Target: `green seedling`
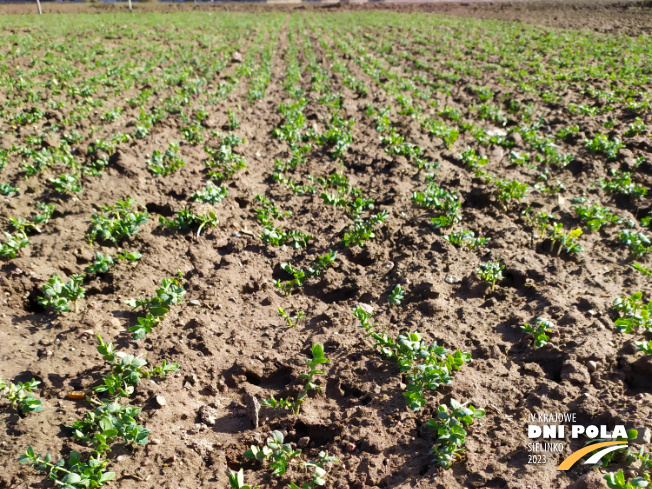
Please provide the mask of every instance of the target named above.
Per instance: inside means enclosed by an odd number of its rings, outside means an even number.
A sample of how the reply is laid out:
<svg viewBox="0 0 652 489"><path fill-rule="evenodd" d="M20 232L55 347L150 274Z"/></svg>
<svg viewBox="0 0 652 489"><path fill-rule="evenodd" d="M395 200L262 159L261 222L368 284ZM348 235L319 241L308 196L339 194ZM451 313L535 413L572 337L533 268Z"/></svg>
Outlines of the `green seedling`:
<svg viewBox="0 0 652 489"><path fill-rule="evenodd" d="M133 394L135 386L142 378L150 378L154 376L164 378L169 373L179 370L179 365L175 363L168 363L163 359L162 364L150 370L146 369L147 361L139 356L127 355L121 352L116 351L111 342L104 342L100 335L97 335L98 343L97 350L103 357L103 359L111 364L111 373L102 377L102 384L93 388L94 392L107 394L112 398L128 397Z"/></svg>
<svg viewBox="0 0 652 489"><path fill-rule="evenodd" d="M244 453L244 457L248 460L256 460L261 462L267 459L272 470L271 476L283 476L294 459L299 458L301 453L300 449L293 449L289 443L284 443L284 437L281 432L275 430L267 440L266 445L261 448L254 445Z"/></svg>
<svg viewBox="0 0 652 489"><path fill-rule="evenodd" d="M86 414L83 420L76 421L67 427L72 430L74 438L93 446L92 455L102 456L110 450L110 444L116 440L120 440L127 444L147 445L150 431L139 425L135 418L142 412L141 408L120 405L117 401L106 404L102 404Z"/></svg>
<svg viewBox="0 0 652 489"><path fill-rule="evenodd" d="M285 409L291 410L295 414L299 414L302 403L305 401L310 391L315 390L322 390L321 386L315 385L315 375L325 375L324 371L317 368L320 365L327 364L331 361L325 357L323 345L319 344L315 344L312 348L312 359L307 359L306 362L309 368L308 372L301 374L301 378L307 381L304 387L294 400L290 398L276 400L273 395L267 400L263 400L260 405L275 408L280 410Z"/></svg>
<svg viewBox="0 0 652 489"><path fill-rule="evenodd" d="M449 227L461 221L461 205L457 191L450 192L441 188L435 182L429 182L424 192L417 191L412 194L411 200L421 207L432 210L439 211L441 215L432 219L433 226L437 228Z"/></svg>
<svg viewBox="0 0 652 489"><path fill-rule="evenodd" d="M585 147L590 151L605 154L608 160L612 160L617 158L619 152L623 147L623 143L617 138L610 140L606 134L598 133L593 139L584 141Z"/></svg>
<svg viewBox="0 0 652 489"><path fill-rule="evenodd" d="M465 248L470 251L474 249L484 245L491 240L485 237L480 238L476 238L474 231L466 231L454 232L449 235L444 236L444 239L452 244L457 247L461 248Z"/></svg>
<svg viewBox="0 0 652 489"><path fill-rule="evenodd" d="M42 382L32 379L27 382L19 382L15 384L0 378L0 397L8 400L14 409L18 409L23 413L30 413L39 412L43 410L40 400L35 398L32 392Z"/></svg>
<svg viewBox="0 0 652 489"><path fill-rule="evenodd" d="M140 251L137 250L132 252L116 253L114 257L122 261L128 261L132 262L140 260L142 257L142 255Z"/></svg>
<svg viewBox="0 0 652 489"><path fill-rule="evenodd" d="M642 119L636 116L635 122L629 124L628 129L624 133L624 137L634 137L643 134L647 131L647 127Z"/></svg>
<svg viewBox="0 0 652 489"><path fill-rule="evenodd" d="M195 213L189 209L178 210L174 219L168 219L162 216L159 217L159 221L161 225L177 230L183 231L191 229L197 229L197 237L198 239L203 228L207 226L210 227L215 227L220 223L214 212L210 211L203 215Z"/></svg>
<svg viewBox="0 0 652 489"><path fill-rule="evenodd" d="M434 343L428 347L422 340L422 335L418 333L400 334L396 341L384 333L377 333L374 329L377 324L370 321L374 313L367 311L360 304L353 309L353 315L361 322L360 327L366 330L366 337L370 337L374 340L376 349L388 359L396 361L401 373L406 375L407 383L407 391L403 393L406 403L411 410L417 411L426 405L425 390L435 390L441 385L449 385L452 380L452 373L460 368L471 359L471 354L457 350L452 355L444 348Z"/></svg>
<svg viewBox="0 0 652 489"><path fill-rule="evenodd" d="M339 463L339 460L335 457L327 454L329 453L321 450L316 461L307 461L299 460L299 466L303 473L306 473L311 470L311 480L302 484L301 487L293 483L289 484L289 489L313 489L326 484L326 477L328 474L324 466L329 463Z"/></svg>
<svg viewBox="0 0 652 489"><path fill-rule="evenodd" d="M497 180L493 182L497 187L496 195L504 211L507 212L507 202L514 200L519 200L523 198L529 188L527 184L523 184L515 180Z"/></svg>
<svg viewBox="0 0 652 489"><path fill-rule="evenodd" d="M260 489L260 486L252 486L244 483L244 473L242 467L237 473L232 471L230 472L229 476L229 480L231 489Z"/></svg>
<svg viewBox="0 0 652 489"><path fill-rule="evenodd" d="M23 232L17 232L12 234L4 232L6 240L0 247L0 258L7 259L16 258L20 250L29 246L29 239Z"/></svg>
<svg viewBox="0 0 652 489"><path fill-rule="evenodd" d="M583 248L575 241L584 233L580 228L576 228L567 233L564 232L562 223L553 223L549 233L551 237L551 253L554 249L554 247L557 243L558 247L557 256L561 254L562 250L565 250L567 254L574 253L579 253L583 251Z"/></svg>
<svg viewBox="0 0 652 489"><path fill-rule="evenodd" d="M41 202L36 202L36 209L41 212L37 212L33 219L33 223L37 226L41 224L47 224L52 217L54 212L56 209L56 205L52 204L48 204Z"/></svg>
<svg viewBox="0 0 652 489"><path fill-rule="evenodd" d="M652 240L649 236L641 232L637 233L628 229L623 229L618 234L618 239L620 242L629 246L631 255L635 258L640 258L652 252Z"/></svg>
<svg viewBox="0 0 652 489"><path fill-rule="evenodd" d="M498 262L489 262L482 265L478 268L476 270L477 275L486 283L491 284L491 291L493 291L495 287L496 283L504 278L502 271L505 269L505 265L503 265Z"/></svg>
<svg viewBox="0 0 652 489"><path fill-rule="evenodd" d="M612 305L612 309L619 313L619 318L615 320L615 325L618 332L623 333L632 333L636 332L640 329L644 329L648 332L652 332L652 300L647 303L643 302L643 294L640 292L636 292L629 297L625 296L620 297L615 300Z"/></svg>
<svg viewBox="0 0 652 489"><path fill-rule="evenodd" d="M102 486L115 478L115 473L105 471L109 461L100 457L92 457L86 462L81 462L81 454L75 451L71 451L68 460L62 459L55 463L52 463L51 455L36 454L31 446L18 459L20 463L28 464L38 471L47 472L47 476L48 480L53 480L57 486L66 489L96 488Z"/></svg>
<svg viewBox="0 0 652 489"><path fill-rule="evenodd" d="M471 169L478 169L488 164L488 158L479 156L474 149L468 148L460 154L460 158L465 165Z"/></svg>
<svg viewBox="0 0 652 489"><path fill-rule="evenodd" d="M196 193L192 195L192 199L195 201L208 203L213 205L224 200L227 196L227 189L222 186L215 186L212 182L208 181L205 186L205 190Z"/></svg>
<svg viewBox="0 0 652 489"><path fill-rule="evenodd" d="M93 264L88 267L87 270L90 273L94 273L101 274L106 273L116 264L111 256L105 255L100 252L96 252L95 258Z"/></svg>
<svg viewBox="0 0 652 489"><path fill-rule="evenodd" d="M314 239L313 236L296 230L284 231L280 228L276 228L272 226L267 226L259 236L264 243L271 244L275 246L281 246L289 243L293 249L306 248L310 240Z"/></svg>
<svg viewBox="0 0 652 489"><path fill-rule="evenodd" d="M367 240L375 238L375 230L378 225L384 222L389 215L388 211L383 211L365 219L359 218L355 220L350 231L348 231L344 234L343 241L346 247L351 247L357 245L363 248Z"/></svg>
<svg viewBox="0 0 652 489"><path fill-rule="evenodd" d="M75 313L78 313L78 299L85 297L85 290L82 286L85 274L75 274L71 275L71 280L64 284L58 274L54 274L43 287L44 297L38 297L38 303L45 307L52 307L58 313L71 311L69 302L73 303Z"/></svg>
<svg viewBox="0 0 652 489"><path fill-rule="evenodd" d="M140 231L140 226L146 223L149 217L148 211L138 212L135 211L136 201L128 197L125 201L118 200L114 206L103 206L103 212L91 216L92 221L90 230L87 237L91 244L98 239L109 241L116 243L132 236Z"/></svg>
<svg viewBox="0 0 652 489"><path fill-rule="evenodd" d="M630 266L640 272L645 276L650 277L652 277L652 269L649 268L642 265L638 263L634 263Z"/></svg>
<svg viewBox="0 0 652 489"><path fill-rule="evenodd" d="M623 219L615 215L607 208L602 207L599 203L593 203L581 201L583 202L574 207L576 215L585 222L590 229L594 231L598 231L607 226L622 223Z"/></svg>
<svg viewBox="0 0 652 489"><path fill-rule="evenodd" d="M533 326L528 323L520 326L520 329L533 336L533 345L538 348L545 346L550 338L546 333L550 332L554 326L554 325L551 321L541 317L537 317Z"/></svg>
<svg viewBox="0 0 652 489"><path fill-rule="evenodd" d="M610 180L604 179L599 180L598 185L608 193L615 194L619 194L627 196L642 197L647 195L647 188L643 186L634 183L629 172L612 171L609 173L614 177Z"/></svg>
<svg viewBox="0 0 652 489"><path fill-rule="evenodd" d="M79 193L83 190L79 182L79 176L76 174L63 174L58 177L49 179L48 178L48 182L52 185L56 192L63 194Z"/></svg>
<svg viewBox="0 0 652 489"><path fill-rule="evenodd" d="M301 319L305 318L306 314L302 311L298 311L294 317L286 310L280 307L278 309L279 317L283 318L289 327L296 327Z"/></svg>
<svg viewBox="0 0 652 489"><path fill-rule="evenodd" d="M396 285L388 297L388 304L393 305L399 306L405 297L405 289L400 285Z"/></svg>
<svg viewBox="0 0 652 489"><path fill-rule="evenodd" d="M647 355L652 355L652 340L648 341L634 341L634 344L637 348L637 352L642 352L646 354Z"/></svg>
<svg viewBox="0 0 652 489"><path fill-rule="evenodd" d="M185 163L178 155L179 146L173 141L169 146L165 153L162 153L157 150L154 150L150 159L146 160L145 163L152 174L159 176L167 176L175 172L181 167L185 166Z"/></svg>
<svg viewBox="0 0 652 489"><path fill-rule="evenodd" d="M19 193L20 189L11 185L6 183L2 183L1 185L0 183L0 195L12 197L17 194Z"/></svg>
<svg viewBox="0 0 652 489"><path fill-rule="evenodd" d="M435 443L430 452L434 455L434 460L441 468L449 468L454 462L465 451L464 447L466 440L467 433L466 428L473 424L474 420L483 418L486 415L484 410L475 408L471 405L461 404L453 399L450 400L450 412L445 405L439 405L436 419L430 419L426 425L427 428L434 430L437 434L437 438Z"/></svg>
<svg viewBox="0 0 652 489"><path fill-rule="evenodd" d="M144 317L137 317L138 324L129 328L129 331L134 332L133 339L138 340L148 333L163 320L164 316L169 312L169 306L177 304L181 302L186 292L182 285L182 277L181 272L178 272L177 277L173 277L162 280L160 287L156 291L156 295L149 299L138 298L125 301L125 303L135 309L141 308L146 314Z"/></svg>

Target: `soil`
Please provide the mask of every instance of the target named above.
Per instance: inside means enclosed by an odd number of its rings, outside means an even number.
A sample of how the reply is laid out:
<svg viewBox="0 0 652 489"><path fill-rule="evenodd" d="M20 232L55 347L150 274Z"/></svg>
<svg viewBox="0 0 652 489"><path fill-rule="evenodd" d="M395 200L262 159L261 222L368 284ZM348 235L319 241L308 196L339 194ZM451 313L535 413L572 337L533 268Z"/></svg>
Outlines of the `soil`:
<svg viewBox="0 0 652 489"><path fill-rule="evenodd" d="M526 23L562 29L583 29L606 33L638 36L652 33L652 3L648 0L613 1L609 0L575 0L571 1L557 0L489 1L470 0L466 2L452 2L439 0L416 2L408 0L389 2L382 1L341 3L322 2L282 3L268 4L264 2L201 2L196 5L189 1L168 3L146 2L133 2L134 12L162 12L171 13L190 10L259 12L268 11L281 11L288 12L298 10L316 11L363 10L390 10L400 12L425 12L486 19L496 19ZM124 11L128 8L125 3L81 2L77 3L41 2L44 14L59 13L103 13ZM33 14L38 13L35 5L21 3L0 5L0 14Z"/></svg>
<svg viewBox="0 0 652 489"><path fill-rule="evenodd" d="M271 136L282 119L276 108L288 98L283 87L287 28L278 41L271 82L263 100L248 104L244 82L231 94L221 110L210 114L210 125L220 131L228 122L226 109L240 106L238 134L247 140L240 148L248 164L227 186L229 197L214 207L221 224L197 237L158 229L158 215L169 217L205 185L203 146L180 146L186 166L162 180L151 175L143 163L144 155L180 137L181 120L172 118L144 139L121 146L105 174L85 181L82 195L66 200L47 193L44 175L25 193L4 200L0 220L29 215L35 196L57 203L55 218L18 258L0 264L0 362L3 377L17 382L37 378L44 412L22 417L7 407L0 418L0 488L50 487L32 470L17 463L17 457L29 444L40 452L58 454L77 448L65 426L88 411L87 402L68 400L68 392L89 390L105 372L93 335L100 334L127 352L145 354L152 365L165 359L182 365L179 372L162 381L141 381L131 402L144 408L140 420L152 433L146 448L114 447L111 457L117 480L109 488L228 488L227 471L245 467L248 483L281 488L291 481L274 479L256 463L244 461L243 453L251 444L262 444L270 431L277 429L312 458L325 449L342 461L331 470L327 488L602 487L594 470L580 463L568 472L557 472L554 467L582 444L574 441L558 458L540 466L528 464L527 413L575 412L582 423L648 429L652 410L652 362L634 354L633 338L616 333L608 308L616 297L651 288L642 275L633 270L614 229L582 236L583 253L578 257L549 253L550 242L533 245L522 215L503 212L453 156L473 140L462 137L451 151L440 151L409 116L399 120L403 131L439 163L438 179L461 193L465 223L479 235L492 238L486 249L476 253L456 249L431 228L427 214L409 200L421 182L405 158L389 156L381 147L373 120L364 113L368 102L382 108L393 101L349 59L347 67L371 89L365 97L357 97L334 73L331 88L344 94L346 115L357 120L344 168L353 185L375 199L378 208L391 216L365 248L346 249L339 240L350 221L343 212L325 207L319 195L294 195L271 178L275 158L288 159L288 147ZM572 4L510 2L485 4L373 4L330 7L313 5L274 7L282 10L377 9L435 12L636 35L650 31L649 8L642 4ZM112 251L111 246L90 247L85 238L93 212L128 195L149 209L150 220L124 248L141 250L143 258L135 264L119 264L109 273L88 279L79 314L54 315L37 304L41 286L53 274L83 273L97 250ZM428 395L428 406L416 413L406 410L399 370L373 350L350 312L360 302L374 307L379 327L392 336L415 330L446 348L471 352L474 361L457 372L452 383ZM451 397L484 408L488 414L470 430L464 459L445 472L434 467L428 453L436 436L423 425ZM566 226L576 226L568 196L580 195L612 166L583 150L580 140L562 143L560 152L577 154L577 162L562 172L567 189L563 197L534 193L527 203L562 216ZM295 395L313 343L323 343L330 362L321 392L310 396L297 417L262 408L259 428L255 428L247 409L248 399ZM135 344L127 330L137 318L124 300L151 296L161 280L179 270L188 294L156 330ZM286 226L312 234L316 239L306 252L265 246L257 236L263 230L255 219L256 193L265 193L291 214ZM305 265L330 248L339 251L336 267L289 298L279 294L272 282L285 277L279 266L288 261ZM556 322L553 338L545 348L535 349L518 327L542 315ZM506 263L505 277L492 292L477 279L474 268L492 258ZM340 168L324 151L314 149L300 173L324 176ZM630 219L651 205L649 197L635 206L593 189L589 193ZM124 121L137 115L135 109L94 135L87 134L91 124L99 124L98 114L80 124L86 143L124 129ZM116 5L44 4L45 13L104 12L116 10ZM317 130L324 130L325 108L311 98L305 112ZM306 311L307 318L291 329L278 316L278 307ZM488 155L502 178L515 178L520 171L504 164L505 154ZM400 282L408 292L401 307L387 305L388 293ZM184 5L138 4L136 10L174 12L189 8ZM264 11L271 7L215 4L198 9ZM470 98L461 82L451 98L464 107ZM11 159L1 176L20 174L21 161ZM31 5L2 5L1 13L25 13ZM587 136L602 129L597 122L581 120ZM649 144L641 141L638 153L652 157ZM7 148L17 139L4 133L1 144ZM535 110L550 117L555 111L542 105ZM24 188L28 185L16 176L9 181ZM35 126L20 137L40 132ZM570 124L556 121L551 130Z"/></svg>

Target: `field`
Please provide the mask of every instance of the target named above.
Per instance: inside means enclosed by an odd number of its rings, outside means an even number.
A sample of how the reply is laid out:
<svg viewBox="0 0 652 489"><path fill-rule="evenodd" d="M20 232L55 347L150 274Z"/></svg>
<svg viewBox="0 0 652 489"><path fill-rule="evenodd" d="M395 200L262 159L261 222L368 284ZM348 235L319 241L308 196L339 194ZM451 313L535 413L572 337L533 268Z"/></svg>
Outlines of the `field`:
<svg viewBox="0 0 652 489"><path fill-rule="evenodd" d="M652 407L652 118L652 41L629 22L626 34L449 15L405 9L322 8L122 14L113 12L1 17L0 92L0 226L0 376L7 384L0 405L0 488L91 487L150 488L316 488L453 488L608 487L604 475L621 473L630 485L614 476L610 488L646 487L652 468L638 449L650 442ZM592 438L567 439L562 451L531 456L527 427L530 413L574 413L583 425L627 426L631 455L614 451L603 466L578 463L566 472L555 468Z"/></svg>

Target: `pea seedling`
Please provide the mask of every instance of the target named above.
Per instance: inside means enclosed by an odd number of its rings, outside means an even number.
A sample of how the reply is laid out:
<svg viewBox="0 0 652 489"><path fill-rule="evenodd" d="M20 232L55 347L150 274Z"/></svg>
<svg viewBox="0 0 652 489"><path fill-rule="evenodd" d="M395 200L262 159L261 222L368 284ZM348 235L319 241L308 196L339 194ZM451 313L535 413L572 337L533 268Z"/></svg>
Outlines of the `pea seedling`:
<svg viewBox="0 0 652 489"><path fill-rule="evenodd" d="M496 283L504 278L502 272L504 270L505 266L496 261L497 262L489 262L480 266L480 267L476 269L476 272L481 279L486 283L491 284L491 291L493 291L495 287Z"/></svg>
<svg viewBox="0 0 652 489"><path fill-rule="evenodd" d="M15 384L0 378L0 397L8 400L14 409L19 409L23 413L39 412L43 410L43 406L41 405L41 401L35 398L32 392L41 382L33 379L27 382L19 382Z"/></svg>
<svg viewBox="0 0 652 489"><path fill-rule="evenodd" d="M521 329L533 336L533 343L535 347L541 347L545 346L550 338L546 333L550 332L555 325L551 321L541 317L537 317L533 326L528 323L520 326Z"/></svg>
<svg viewBox="0 0 652 489"><path fill-rule="evenodd" d="M291 316L289 312L279 306L278 310L279 312L279 316L285 320L289 327L293 327L297 326L300 320L306 316L305 312L301 311L298 311L295 316Z"/></svg>
<svg viewBox="0 0 652 489"><path fill-rule="evenodd" d="M434 455L434 461L440 466L444 468L449 468L458 457L465 451L464 446L467 434L466 428L472 424L475 419L479 419L485 416L485 410L475 408L471 405L461 404L453 399L450 400L450 412L445 405L439 405L437 413L437 419L430 419L426 425L430 429L434 430L437 434L437 439L430 452Z"/></svg>
<svg viewBox="0 0 652 489"><path fill-rule="evenodd" d="M54 274L43 287L44 296L38 298L38 302L45 307L53 307L58 313L71 311L69 301L73 301L75 313L78 313L78 299L85 297L85 290L82 285L85 275L83 274L75 274L71 275L71 280L64 284L58 274Z"/></svg>
<svg viewBox="0 0 652 489"><path fill-rule="evenodd" d="M311 390L322 390L321 386L316 385L314 377L317 375L324 375L325 372L317 368L319 365L331 363L324 355L323 345L319 344L315 344L312 348L312 360L308 359L306 362L310 371L301 374L301 378L306 380L306 385L293 401L289 398L276 400L273 395L267 400L262 401L262 406L272 407L278 409L291 409L294 414L299 414L301 405L305 400Z"/></svg>

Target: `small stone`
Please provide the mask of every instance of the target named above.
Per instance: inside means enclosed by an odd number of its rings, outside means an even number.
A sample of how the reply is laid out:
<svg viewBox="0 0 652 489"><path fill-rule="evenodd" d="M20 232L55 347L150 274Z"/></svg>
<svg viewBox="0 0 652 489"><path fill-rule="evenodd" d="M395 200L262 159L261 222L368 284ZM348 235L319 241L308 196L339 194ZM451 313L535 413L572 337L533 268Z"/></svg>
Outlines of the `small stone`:
<svg viewBox="0 0 652 489"><path fill-rule="evenodd" d="M252 421L255 428L259 428L259 414L261 405L255 395L247 394L245 398L246 402L246 412L249 417Z"/></svg>
<svg viewBox="0 0 652 489"><path fill-rule="evenodd" d="M162 443L160 439L156 438L151 438L150 440L150 444L155 445L160 445Z"/></svg>
<svg viewBox="0 0 652 489"><path fill-rule="evenodd" d="M306 437L303 437L298 440L297 445L301 448L307 448L310 442L310 439L307 435Z"/></svg>
<svg viewBox="0 0 652 489"><path fill-rule="evenodd" d="M634 443L639 444L647 444L651 443L652 439L651 433L650 429L649 429L645 427L637 429L638 435L634 442Z"/></svg>
<svg viewBox="0 0 652 489"><path fill-rule="evenodd" d="M205 405L200 408L199 413L199 417L202 422L209 426L213 426L217 419L218 414L217 410L209 406Z"/></svg>
<svg viewBox="0 0 652 489"><path fill-rule="evenodd" d="M238 52L237 51L232 54L232 61L234 62L241 63L242 61L242 55Z"/></svg>
<svg viewBox="0 0 652 489"><path fill-rule="evenodd" d="M373 314L374 310L372 306L368 304L364 303L358 303L358 305L362 310L368 314Z"/></svg>
<svg viewBox="0 0 652 489"><path fill-rule="evenodd" d="M597 370L599 364L595 361L591 360L587 362L587 367L590 372L593 372Z"/></svg>
<svg viewBox="0 0 652 489"><path fill-rule="evenodd" d="M159 395L154 399L159 407L164 407L167 403L166 399L163 396Z"/></svg>
<svg viewBox="0 0 652 489"><path fill-rule="evenodd" d="M79 334L82 336L94 336L94 334L93 330L87 329L89 330L84 330Z"/></svg>
<svg viewBox="0 0 652 489"><path fill-rule="evenodd" d="M195 306L200 306L201 304L199 300L194 299L189 301L189 304Z"/></svg>
<svg viewBox="0 0 652 489"><path fill-rule="evenodd" d="M454 284L459 283L463 280L458 277L453 275L446 275L445 280L446 283L450 284Z"/></svg>

